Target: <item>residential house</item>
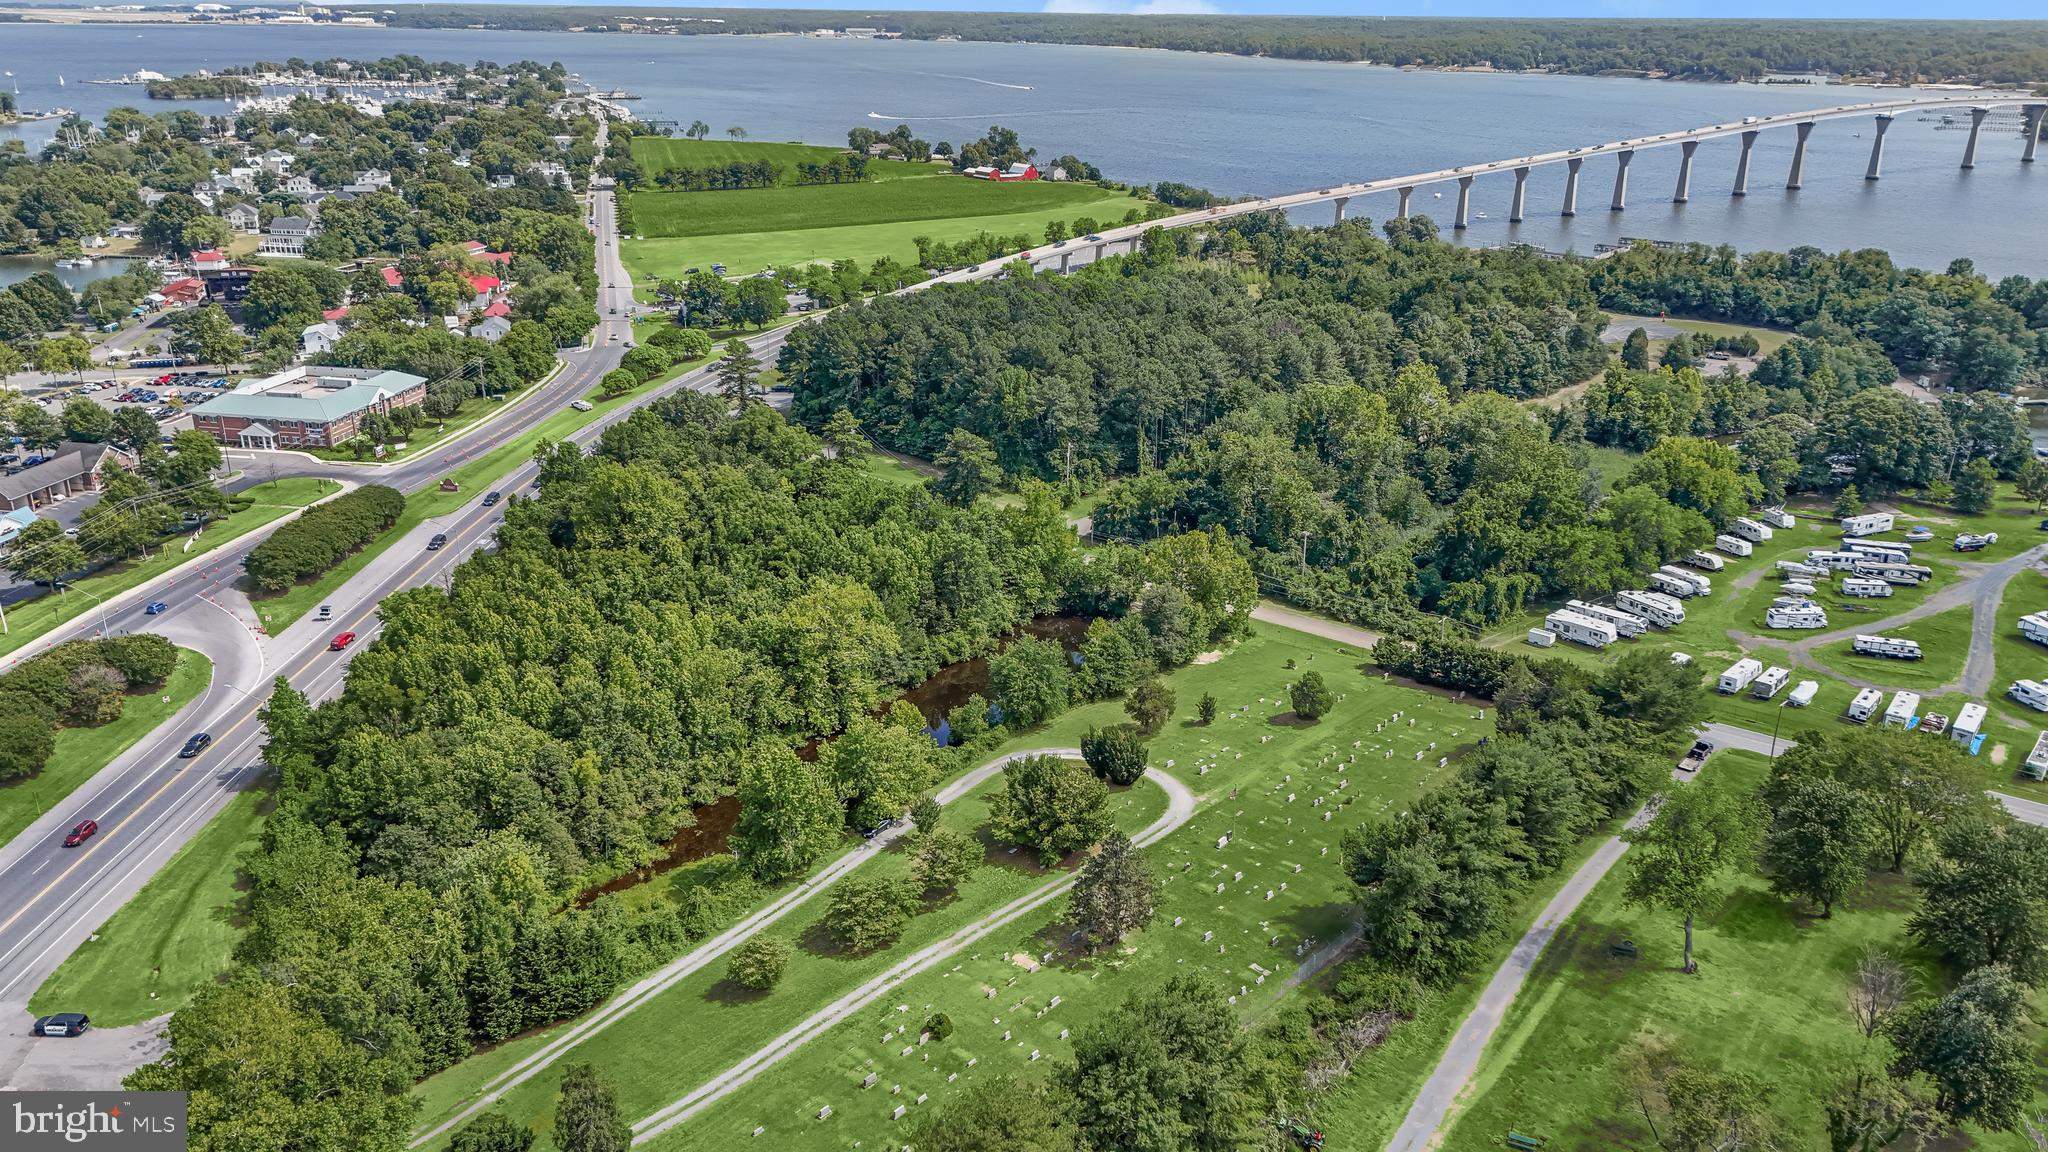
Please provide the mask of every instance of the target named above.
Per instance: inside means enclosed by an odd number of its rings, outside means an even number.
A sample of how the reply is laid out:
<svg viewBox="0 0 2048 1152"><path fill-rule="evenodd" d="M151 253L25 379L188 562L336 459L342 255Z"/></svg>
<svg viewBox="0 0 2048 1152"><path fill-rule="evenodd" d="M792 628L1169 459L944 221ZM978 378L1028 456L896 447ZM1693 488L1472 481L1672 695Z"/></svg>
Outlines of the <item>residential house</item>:
<svg viewBox="0 0 2048 1152"><path fill-rule="evenodd" d="M274 148L265 151L256 158L258 163L263 170L279 176L284 175L297 158L291 153Z"/></svg>
<svg viewBox="0 0 2048 1152"><path fill-rule="evenodd" d="M172 280L166 284L158 291L168 303L194 303L205 295L205 285L203 280L196 275Z"/></svg>
<svg viewBox="0 0 2048 1152"><path fill-rule="evenodd" d="M486 316L470 327L468 334L472 337L495 343L504 337L514 323L506 314L486 315Z"/></svg>
<svg viewBox="0 0 2048 1152"><path fill-rule="evenodd" d="M99 491L106 462L114 460L129 468L135 467L134 457L110 444L92 444L66 441L49 453L46 461L7 476L0 476L0 509L12 510L41 508L74 495Z"/></svg>
<svg viewBox="0 0 2048 1152"><path fill-rule="evenodd" d="M256 206L245 203L236 203L221 210L221 218L234 230L245 233L255 233L261 228L261 214Z"/></svg>
<svg viewBox="0 0 2048 1152"><path fill-rule="evenodd" d="M556 161L533 161L527 166L529 170L534 172L550 183L565 187L570 186L570 174L565 166Z"/></svg>
<svg viewBox="0 0 2048 1152"><path fill-rule="evenodd" d="M229 267L230 262L224 254L217 250L209 249L193 252L188 260L195 272L219 271Z"/></svg>
<svg viewBox="0 0 2048 1152"><path fill-rule="evenodd" d="M475 294L470 306L470 310L481 310L489 306L500 289L503 282L498 277L485 274L478 274L467 277Z"/></svg>
<svg viewBox="0 0 2048 1152"><path fill-rule="evenodd" d="M509 189L516 186L516 178L508 173L488 176L488 186L494 189Z"/></svg>
<svg viewBox="0 0 2048 1152"><path fill-rule="evenodd" d="M332 447L358 436L365 415L418 405L425 399L427 381L422 377L394 371L371 369L301 366L261 380L247 381L234 390L190 409L195 428L227 446L261 449L301 446Z"/></svg>
<svg viewBox="0 0 2048 1152"><path fill-rule="evenodd" d="M319 323L308 325L302 330L301 341L301 358L309 358L330 352L341 338L342 332L340 324L330 321L324 321Z"/></svg>
<svg viewBox="0 0 2048 1152"><path fill-rule="evenodd" d="M354 180L349 184L343 186L343 191L360 194L390 190L393 182L390 173L379 169L356 171Z"/></svg>
<svg viewBox="0 0 2048 1152"><path fill-rule="evenodd" d="M277 186L277 190L296 197L309 197L320 190L310 177L303 175L292 175L282 179Z"/></svg>
<svg viewBox="0 0 2048 1152"><path fill-rule="evenodd" d="M139 190L139 198L146 207L154 207L168 194L160 190L145 186Z"/></svg>
<svg viewBox="0 0 2048 1152"><path fill-rule="evenodd" d="M9 544L39 518L38 514L31 508L16 508L0 514L0 545Z"/></svg>

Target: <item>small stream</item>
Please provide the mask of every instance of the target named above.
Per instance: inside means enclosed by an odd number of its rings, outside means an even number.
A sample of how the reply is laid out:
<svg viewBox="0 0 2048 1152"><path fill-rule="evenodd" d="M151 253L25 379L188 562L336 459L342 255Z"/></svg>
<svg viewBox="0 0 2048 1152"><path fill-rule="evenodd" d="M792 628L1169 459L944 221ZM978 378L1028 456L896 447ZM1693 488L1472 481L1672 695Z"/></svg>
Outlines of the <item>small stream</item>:
<svg viewBox="0 0 2048 1152"><path fill-rule="evenodd" d="M577 894L572 903L582 907L604 895L624 891L684 865L727 852L730 836L736 827L742 807L735 795L693 809L693 820L664 843L653 862ZM991 694L987 657L977 657L946 666L897 698L917 706L937 740L944 743L950 733L946 715L978 694L987 699ZM1080 648L1090 619L1078 616L1044 616L1029 621L1016 635L1056 640L1070 653ZM824 741L815 739L798 749L799 758L814 761ZM895 700L877 711L877 715L885 713Z"/></svg>

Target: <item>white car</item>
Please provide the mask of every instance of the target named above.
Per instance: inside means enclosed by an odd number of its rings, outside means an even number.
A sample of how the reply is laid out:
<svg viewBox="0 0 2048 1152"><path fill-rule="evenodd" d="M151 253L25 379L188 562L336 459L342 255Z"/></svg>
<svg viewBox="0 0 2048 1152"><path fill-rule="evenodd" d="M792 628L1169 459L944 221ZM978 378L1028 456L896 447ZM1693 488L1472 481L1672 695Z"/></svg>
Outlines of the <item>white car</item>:
<svg viewBox="0 0 2048 1152"><path fill-rule="evenodd" d="M594 407L590 402L579 399L571 403L570 407L575 410L581 412L590 412Z"/></svg>

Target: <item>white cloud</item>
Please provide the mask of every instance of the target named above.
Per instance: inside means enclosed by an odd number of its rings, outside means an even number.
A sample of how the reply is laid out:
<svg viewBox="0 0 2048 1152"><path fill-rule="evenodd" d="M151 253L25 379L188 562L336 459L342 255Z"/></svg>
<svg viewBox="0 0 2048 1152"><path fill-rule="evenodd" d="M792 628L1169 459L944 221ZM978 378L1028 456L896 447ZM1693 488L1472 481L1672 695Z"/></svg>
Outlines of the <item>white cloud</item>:
<svg viewBox="0 0 2048 1152"><path fill-rule="evenodd" d="M1209 0L1047 0L1043 10L1048 13L1119 14L1151 15L1156 14L1214 14L1221 11L1217 5Z"/></svg>

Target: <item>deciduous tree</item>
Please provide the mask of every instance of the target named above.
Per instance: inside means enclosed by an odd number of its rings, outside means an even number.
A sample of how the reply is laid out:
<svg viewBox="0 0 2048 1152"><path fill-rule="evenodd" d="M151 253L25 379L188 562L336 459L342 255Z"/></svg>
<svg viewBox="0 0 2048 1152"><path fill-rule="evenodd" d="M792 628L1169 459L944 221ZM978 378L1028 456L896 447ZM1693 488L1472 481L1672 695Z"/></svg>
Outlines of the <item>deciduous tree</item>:
<svg viewBox="0 0 2048 1152"><path fill-rule="evenodd" d="M622 1115L614 1087L590 1064L578 1064L565 1069L560 1088L553 1130L553 1145L561 1152L629 1152L632 1140L631 1126Z"/></svg>
<svg viewBox="0 0 2048 1152"><path fill-rule="evenodd" d="M1082 763L1050 755L1038 755L1015 761L1004 771L1005 789L990 802L990 827L997 837L1037 849L1042 863L1049 866L1067 854L1097 844L1115 826L1107 806L1107 786Z"/></svg>
<svg viewBox="0 0 2048 1152"><path fill-rule="evenodd" d="M1154 915L1158 886L1157 879L1134 845L1121 832L1111 831L1098 850L1084 865L1070 893L1070 914L1096 945L1118 943L1129 933L1143 927Z"/></svg>
<svg viewBox="0 0 2048 1152"><path fill-rule="evenodd" d="M1753 823L1744 801L1726 789L1696 784L1674 785L1659 801L1655 816L1642 828L1624 834L1631 844L1625 892L1630 903L1680 914L1684 922L1684 972L1698 971L1692 953L1695 916L1712 908L1722 898L1721 875L1747 853L1754 837Z"/></svg>

